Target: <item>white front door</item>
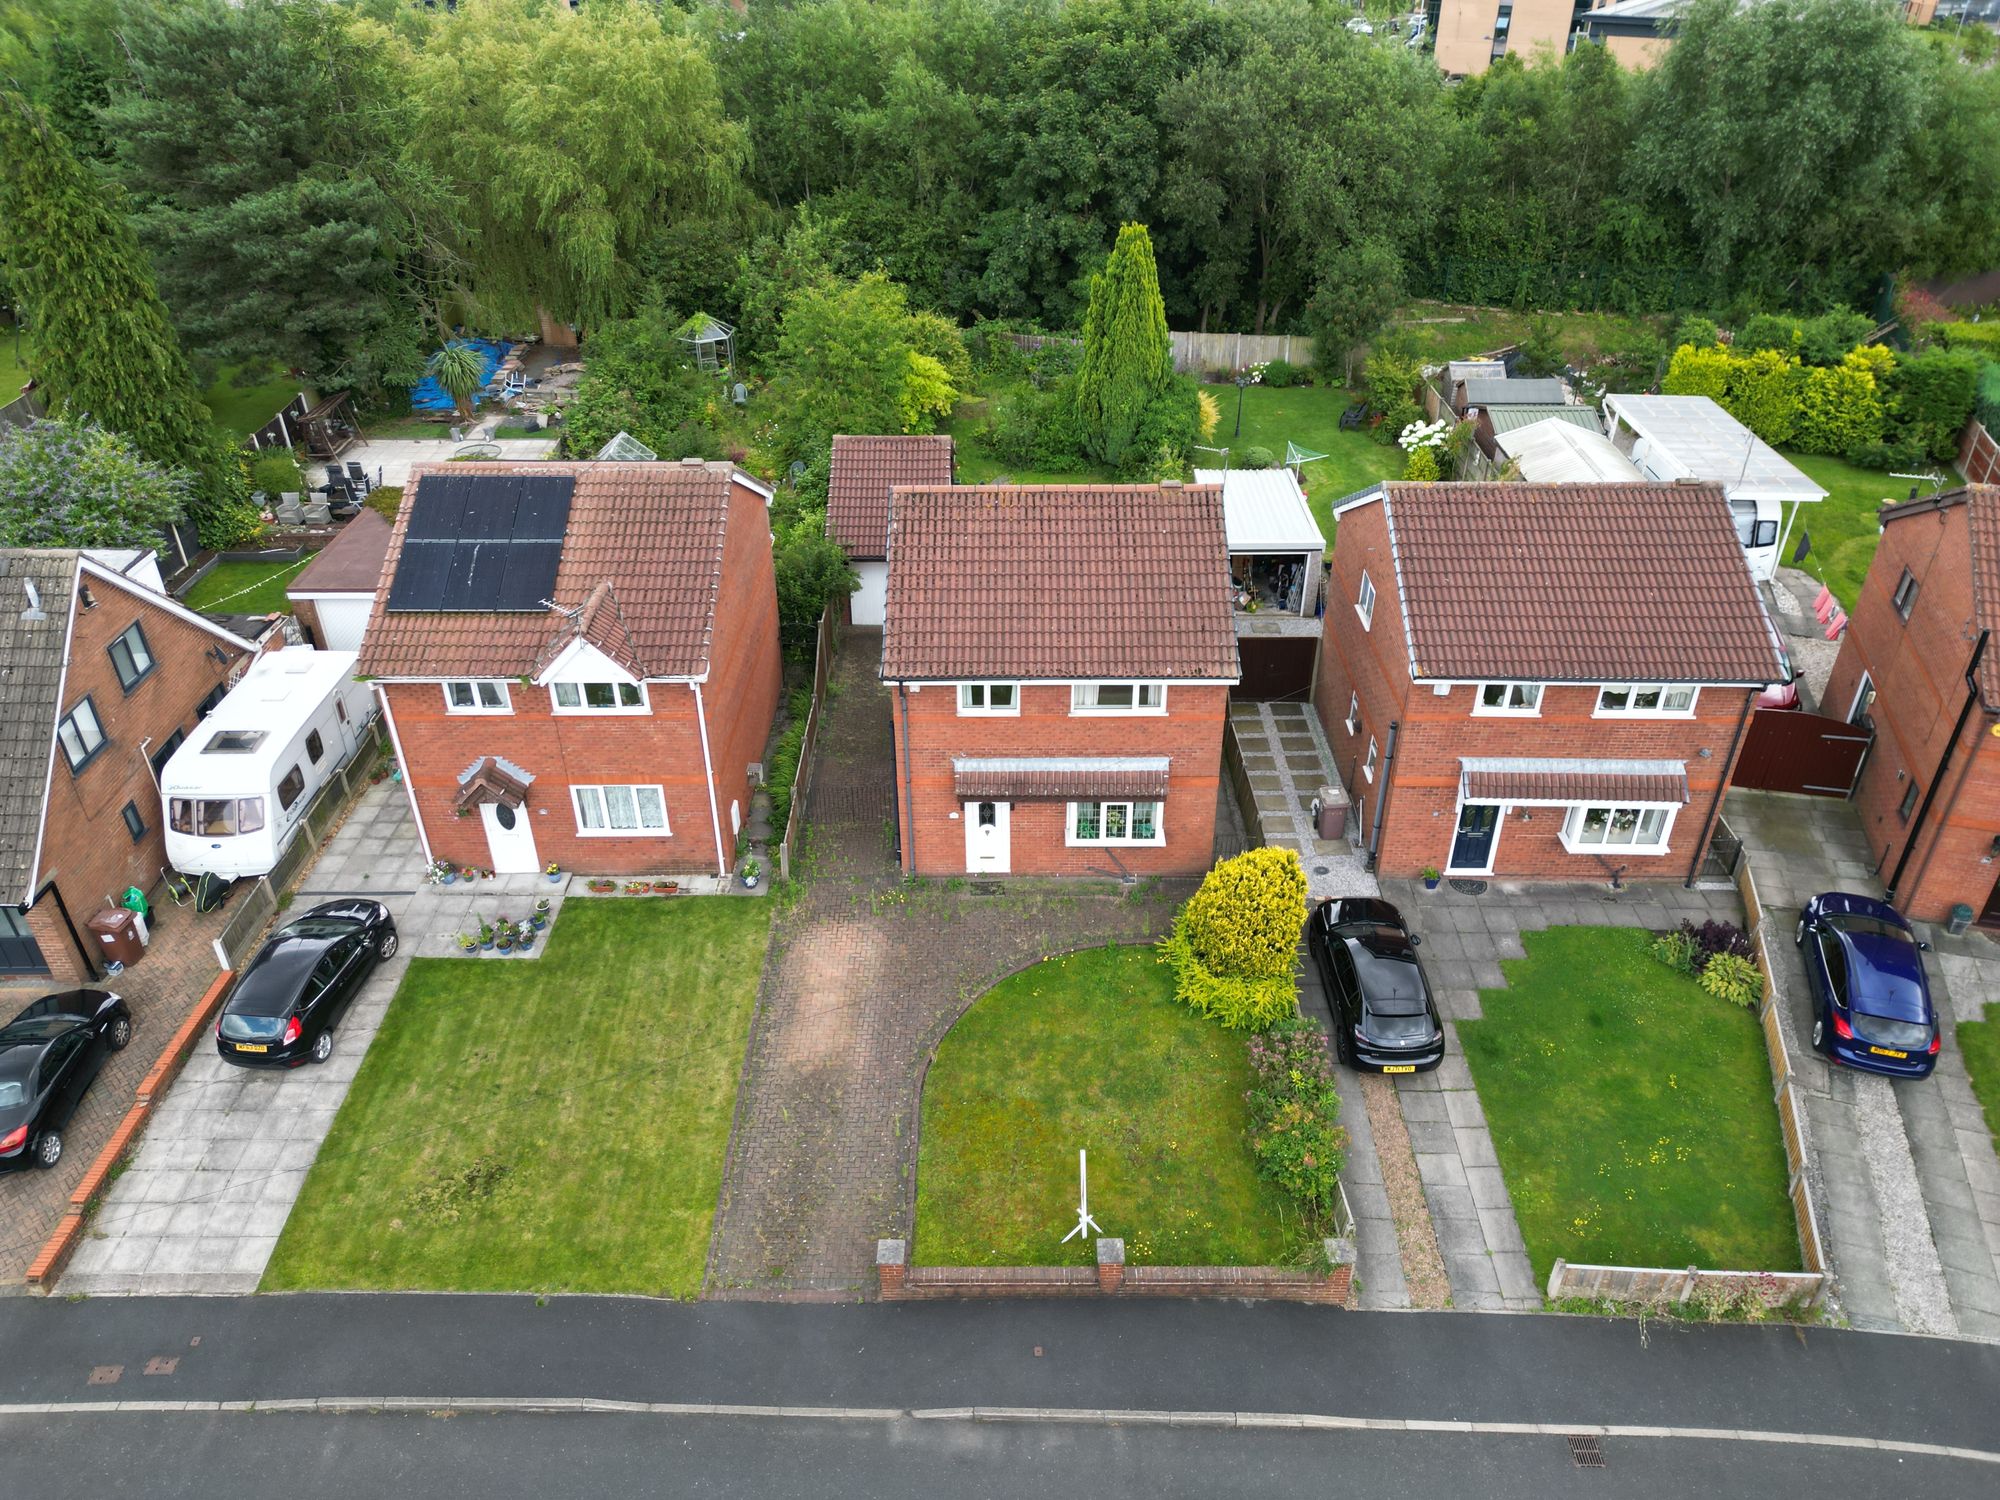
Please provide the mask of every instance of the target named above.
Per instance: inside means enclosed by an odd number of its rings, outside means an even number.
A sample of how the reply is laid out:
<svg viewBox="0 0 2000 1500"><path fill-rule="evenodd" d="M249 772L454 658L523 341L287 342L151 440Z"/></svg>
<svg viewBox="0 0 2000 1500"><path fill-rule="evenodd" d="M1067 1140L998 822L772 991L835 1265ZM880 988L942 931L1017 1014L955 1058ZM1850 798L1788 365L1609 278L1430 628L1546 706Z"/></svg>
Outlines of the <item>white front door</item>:
<svg viewBox="0 0 2000 1500"><path fill-rule="evenodd" d="M480 810L491 855L491 868L496 874L517 873L537 873L542 869L526 811L495 803L481 803Z"/></svg>
<svg viewBox="0 0 2000 1500"><path fill-rule="evenodd" d="M1006 802L981 801L965 803L963 809L967 843L967 871L971 874L1000 874L1010 872L1010 804Z"/></svg>

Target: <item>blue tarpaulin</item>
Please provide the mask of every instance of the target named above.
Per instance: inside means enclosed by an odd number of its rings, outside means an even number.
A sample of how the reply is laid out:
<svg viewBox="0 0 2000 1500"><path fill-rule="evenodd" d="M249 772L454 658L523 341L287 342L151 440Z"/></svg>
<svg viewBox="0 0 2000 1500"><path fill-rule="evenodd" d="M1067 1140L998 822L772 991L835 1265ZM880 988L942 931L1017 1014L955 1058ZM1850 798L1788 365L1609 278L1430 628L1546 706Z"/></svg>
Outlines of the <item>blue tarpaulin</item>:
<svg viewBox="0 0 2000 1500"><path fill-rule="evenodd" d="M414 411L448 411L454 407L454 402L433 377L427 376L411 389L411 404ZM456 341L454 347L461 345L477 350L481 354L483 385L490 385L497 369L509 347L508 343L477 339Z"/></svg>

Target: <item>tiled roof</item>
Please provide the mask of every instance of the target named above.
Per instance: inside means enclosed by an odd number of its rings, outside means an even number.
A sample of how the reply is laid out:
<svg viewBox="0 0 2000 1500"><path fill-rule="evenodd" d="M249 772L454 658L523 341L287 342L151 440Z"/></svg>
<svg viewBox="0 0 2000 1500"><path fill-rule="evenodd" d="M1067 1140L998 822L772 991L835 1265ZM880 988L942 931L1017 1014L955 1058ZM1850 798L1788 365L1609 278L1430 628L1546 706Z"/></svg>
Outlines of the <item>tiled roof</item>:
<svg viewBox="0 0 2000 1500"><path fill-rule="evenodd" d="M1163 798L1168 790L1170 763L1168 757L1057 758L954 758L954 793L960 800L986 798L1016 801L1066 801L1081 798Z"/></svg>
<svg viewBox="0 0 2000 1500"><path fill-rule="evenodd" d="M29 894L61 691L68 624L79 556L76 551L51 549L0 549L0 904L22 904ZM34 583L42 620L23 619L31 604L26 584Z"/></svg>
<svg viewBox="0 0 2000 1500"><path fill-rule="evenodd" d="M828 490L827 533L844 547L852 559L875 560L886 558L891 490L899 486L922 487L950 486L954 483L953 440L949 435L838 435L833 438Z"/></svg>
<svg viewBox="0 0 2000 1500"><path fill-rule="evenodd" d="M1544 484L1484 483L1386 484L1384 494L1414 677L1425 680L1634 681L1757 684L1783 680L1785 671L1719 485L1704 483Z"/></svg>
<svg viewBox="0 0 2000 1500"><path fill-rule="evenodd" d="M1970 545L1974 624L1993 633L1981 662L1981 694L1988 705L2000 705L2000 485L1974 484L1922 500L1883 507L1879 513L1883 525L1919 513L1944 510L1963 503L1967 510ZM1963 675L1962 662L1951 670Z"/></svg>
<svg viewBox="0 0 2000 1500"><path fill-rule="evenodd" d="M888 680L956 680L992 677L1026 680L1180 679L1233 681L1239 676L1221 491L1212 485L962 487L896 491L891 531L882 674Z"/></svg>
<svg viewBox="0 0 2000 1500"><path fill-rule="evenodd" d="M760 503L748 490L732 487L733 467L726 463L452 463L452 475L573 474L575 485L552 597L559 610L576 611L574 619L558 612L413 612L385 610L387 587L376 594L358 669L366 677L530 676L579 633L640 677L694 677L706 670L720 581L725 525L730 503ZM440 468L413 471L384 563L383 580L393 579L411 516L422 502L423 479Z"/></svg>
<svg viewBox="0 0 2000 1500"><path fill-rule="evenodd" d="M364 507L344 527L287 585L287 596L330 593L373 594L378 587L392 533L391 523L376 511Z"/></svg>
<svg viewBox="0 0 2000 1500"><path fill-rule="evenodd" d="M1541 758L1462 758L1463 795L1470 800L1685 804L1689 799L1685 762L1669 761Z"/></svg>

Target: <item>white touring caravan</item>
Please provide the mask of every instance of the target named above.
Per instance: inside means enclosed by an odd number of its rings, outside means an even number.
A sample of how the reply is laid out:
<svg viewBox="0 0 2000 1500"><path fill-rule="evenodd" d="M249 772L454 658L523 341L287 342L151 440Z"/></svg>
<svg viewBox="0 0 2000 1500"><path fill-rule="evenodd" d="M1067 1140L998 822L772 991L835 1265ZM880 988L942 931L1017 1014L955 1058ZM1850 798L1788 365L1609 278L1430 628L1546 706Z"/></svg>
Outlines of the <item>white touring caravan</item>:
<svg viewBox="0 0 2000 1500"><path fill-rule="evenodd" d="M351 757L362 741L374 707L371 688L353 678L358 653L289 648L263 654L169 760L160 778L167 856L179 872L232 879L262 875L272 870L322 784Z"/></svg>

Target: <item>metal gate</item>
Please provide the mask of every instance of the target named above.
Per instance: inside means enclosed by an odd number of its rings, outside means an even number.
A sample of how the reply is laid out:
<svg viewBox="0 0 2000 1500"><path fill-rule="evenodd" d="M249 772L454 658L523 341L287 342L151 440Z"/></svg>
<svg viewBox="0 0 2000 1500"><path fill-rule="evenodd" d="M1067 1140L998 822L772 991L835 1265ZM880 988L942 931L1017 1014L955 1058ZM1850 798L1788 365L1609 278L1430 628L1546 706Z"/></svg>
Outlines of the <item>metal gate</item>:
<svg viewBox="0 0 2000 1500"><path fill-rule="evenodd" d="M1873 734L1865 728L1833 717L1792 710L1759 709L1754 711L1731 781L1736 787L1843 798L1850 797Z"/></svg>
<svg viewBox="0 0 2000 1500"><path fill-rule="evenodd" d="M36 940L28 929L25 912L15 907L0 906L0 973L42 974L47 972L47 966Z"/></svg>

